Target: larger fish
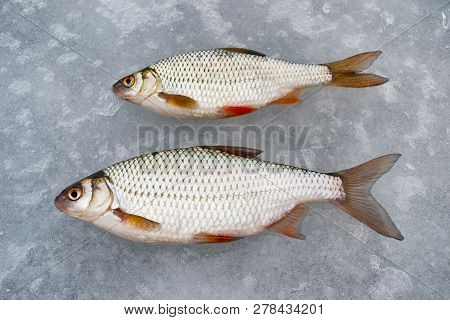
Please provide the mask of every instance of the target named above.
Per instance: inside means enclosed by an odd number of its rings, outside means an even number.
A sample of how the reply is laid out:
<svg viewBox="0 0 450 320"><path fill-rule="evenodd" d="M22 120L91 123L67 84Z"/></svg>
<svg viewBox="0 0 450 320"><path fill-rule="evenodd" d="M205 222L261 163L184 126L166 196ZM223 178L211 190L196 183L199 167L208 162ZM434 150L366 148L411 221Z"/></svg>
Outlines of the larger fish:
<svg viewBox="0 0 450 320"><path fill-rule="evenodd" d="M380 51L363 53L340 61L324 64L302 64L267 58L262 54L248 49L222 48L187 53L167 58L122 79L113 85L113 90L116 96L157 112L181 118L195 118L206 119L236 116L253 112L263 106L274 104L298 104L303 89L314 86L366 87L384 84L388 79L376 75L359 73L369 67L381 53Z"/></svg>
<svg viewBox="0 0 450 320"><path fill-rule="evenodd" d="M296 227L308 209L305 204L315 202L330 202L381 234L402 241L403 237L386 212L370 193L371 188L377 179L391 168L399 156L395 154L383 156L351 169L328 174L309 171L286 165L263 161L256 157L261 151L244 148L215 146L178 149L148 154L118 163L94 174L66 188L55 200L57 208L70 215L86 221L119 236L140 242L176 242L181 243L226 242L255 234L267 229L295 238L303 238Z"/></svg>

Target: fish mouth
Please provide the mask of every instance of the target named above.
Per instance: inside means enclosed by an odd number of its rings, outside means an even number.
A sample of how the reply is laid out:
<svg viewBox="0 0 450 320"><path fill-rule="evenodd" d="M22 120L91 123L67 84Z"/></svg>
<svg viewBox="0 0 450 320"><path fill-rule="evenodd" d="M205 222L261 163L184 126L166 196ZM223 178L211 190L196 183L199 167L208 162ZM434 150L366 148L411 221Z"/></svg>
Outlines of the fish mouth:
<svg viewBox="0 0 450 320"><path fill-rule="evenodd" d="M125 87L119 79L112 87L112 90L115 96L123 100L129 101L132 102L136 101L136 99L138 99L140 92L135 90L134 89Z"/></svg>
<svg viewBox="0 0 450 320"><path fill-rule="evenodd" d="M126 98L124 94L124 88L120 81L117 81L113 86L112 88L114 95L118 97L119 98L126 99Z"/></svg>
<svg viewBox="0 0 450 320"><path fill-rule="evenodd" d="M56 197L54 201L54 203L57 209L66 214L68 214L68 210L67 212L68 207L67 203L67 199L65 195L61 193L61 194Z"/></svg>

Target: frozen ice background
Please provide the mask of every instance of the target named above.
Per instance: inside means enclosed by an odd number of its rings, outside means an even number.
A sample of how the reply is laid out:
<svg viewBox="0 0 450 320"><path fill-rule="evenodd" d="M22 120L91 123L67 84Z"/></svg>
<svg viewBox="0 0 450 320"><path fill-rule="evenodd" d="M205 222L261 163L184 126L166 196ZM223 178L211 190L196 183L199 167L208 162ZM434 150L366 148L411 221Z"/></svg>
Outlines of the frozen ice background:
<svg viewBox="0 0 450 320"><path fill-rule="evenodd" d="M1 201L0 220L0 299L259 299L450 299L449 120L450 37L449 32L450 3L442 0L378 1L311 1L224 0L112 1L0 0L0 151ZM180 121L158 115L115 98L110 87L119 78L164 57L190 50L227 46L246 47L291 61L318 63L333 61L365 51L382 50L383 54L370 70L391 79L385 86L360 90L326 88L308 96L300 107L274 106L241 118L215 121L209 124L310 126L309 138L300 151L274 145L274 152L264 158L278 154L293 154L291 164L325 172L348 168L384 154L395 152L404 154L395 167L377 183L373 191L406 237L402 242L382 237L349 216L326 204L314 205L301 228L307 239L301 242L268 232L228 244L194 245L150 245L134 243L101 231L81 221L63 215L53 206L53 198L67 185L110 164L138 155L138 126L164 127L180 125ZM194 128L205 123L190 121Z"/></svg>

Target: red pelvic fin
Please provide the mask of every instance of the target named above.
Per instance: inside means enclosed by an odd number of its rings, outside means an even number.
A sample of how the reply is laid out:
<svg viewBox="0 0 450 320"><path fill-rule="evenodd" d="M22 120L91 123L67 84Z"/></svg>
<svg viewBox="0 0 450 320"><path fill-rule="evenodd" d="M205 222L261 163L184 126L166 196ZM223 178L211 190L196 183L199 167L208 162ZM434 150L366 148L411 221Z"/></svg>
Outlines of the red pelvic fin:
<svg viewBox="0 0 450 320"><path fill-rule="evenodd" d="M254 111L258 110L258 106L248 106L242 105L234 106L226 105L228 106L224 106L220 109L223 114L228 117L231 117L243 115L254 112Z"/></svg>
<svg viewBox="0 0 450 320"><path fill-rule="evenodd" d="M233 236L234 235L229 235L221 234L223 235L218 234L200 233L194 235L194 239L198 242L201 243L222 243L234 241L240 239L241 239L241 237Z"/></svg>

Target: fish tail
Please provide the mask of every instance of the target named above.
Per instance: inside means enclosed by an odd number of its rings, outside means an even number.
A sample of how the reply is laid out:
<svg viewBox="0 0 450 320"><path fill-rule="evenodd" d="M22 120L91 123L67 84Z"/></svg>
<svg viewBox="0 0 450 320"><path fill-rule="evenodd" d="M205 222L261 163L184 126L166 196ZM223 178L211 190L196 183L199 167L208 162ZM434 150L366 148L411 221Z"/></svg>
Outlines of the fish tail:
<svg viewBox="0 0 450 320"><path fill-rule="evenodd" d="M405 239L404 238L385 210L371 194L372 187L378 178L390 170L394 164L399 158L401 154L390 154L372 160L353 168L333 173L333 175L341 178L343 185L345 194L345 198L341 200L332 200L331 203L365 224L375 231L385 236L401 240Z"/></svg>
<svg viewBox="0 0 450 320"><path fill-rule="evenodd" d="M381 51L374 51L359 54L342 60L325 64L330 70L332 74L332 78L331 82L327 84L328 86L345 87L361 88L381 85L388 81L388 79L377 75L361 73L360 72L368 68L378 57L381 53Z"/></svg>

